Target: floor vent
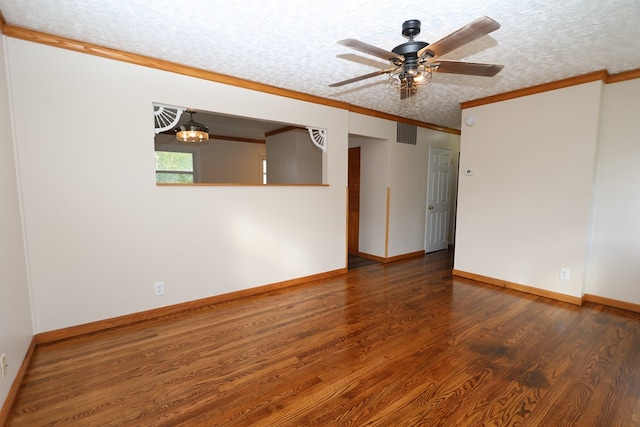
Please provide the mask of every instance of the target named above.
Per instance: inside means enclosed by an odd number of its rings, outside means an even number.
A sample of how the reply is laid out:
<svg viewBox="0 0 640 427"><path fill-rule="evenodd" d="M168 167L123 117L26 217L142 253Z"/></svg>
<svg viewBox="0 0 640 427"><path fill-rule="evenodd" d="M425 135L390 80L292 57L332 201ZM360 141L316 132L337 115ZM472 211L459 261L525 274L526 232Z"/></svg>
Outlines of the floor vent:
<svg viewBox="0 0 640 427"><path fill-rule="evenodd" d="M417 144L417 126L403 123L397 123L397 142L406 144L415 145Z"/></svg>

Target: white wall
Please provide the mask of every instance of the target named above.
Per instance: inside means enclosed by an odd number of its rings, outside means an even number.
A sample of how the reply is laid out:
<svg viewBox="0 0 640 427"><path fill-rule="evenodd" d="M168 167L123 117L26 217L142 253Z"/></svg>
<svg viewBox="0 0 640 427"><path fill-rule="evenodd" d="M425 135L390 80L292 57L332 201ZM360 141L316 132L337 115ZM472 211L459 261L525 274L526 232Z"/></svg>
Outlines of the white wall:
<svg viewBox="0 0 640 427"><path fill-rule="evenodd" d="M388 170L389 160L387 140L349 135L349 147L360 147L361 152L360 191L359 232L358 248L359 252L380 257L385 257L386 237L386 196L388 184Z"/></svg>
<svg viewBox="0 0 640 427"><path fill-rule="evenodd" d="M7 49L19 159L36 332L42 332L215 295L344 268L346 256L347 111L252 91L8 38ZM152 102L241 116L324 128L328 130L327 157L327 185L323 187L239 187L235 186L163 187L155 186ZM153 282L164 281L166 294L160 297L153 296Z"/></svg>
<svg viewBox="0 0 640 427"><path fill-rule="evenodd" d="M456 159L453 167L456 171L460 140L459 135L418 127L416 145L396 143L396 122L351 113L349 127L350 132L349 146L361 146L361 189L359 250L364 253L384 257L390 257L418 252L425 249L425 231L428 159L429 146L451 149ZM387 188L390 188L389 231L388 250L385 254ZM455 180L452 184L452 218L449 230L452 243L456 185Z"/></svg>
<svg viewBox="0 0 640 427"><path fill-rule="evenodd" d="M299 129L294 129L287 132L277 133L266 138L267 172L267 183L272 184L292 183L303 184L323 184L323 152L313 144L308 131Z"/></svg>
<svg viewBox="0 0 640 427"><path fill-rule="evenodd" d="M598 172L595 223L593 239L593 248L590 261L587 285L587 293L617 300L640 304L640 288L637 284L640 276L640 170L637 163L640 158L640 122L637 117L640 111L640 79L606 85L604 100L600 157Z"/></svg>
<svg viewBox="0 0 640 427"><path fill-rule="evenodd" d="M395 122L354 113L349 113L349 120L350 146L361 146L360 213L359 236L359 252L380 257L387 257L386 253L387 189L390 185L390 141L395 139Z"/></svg>
<svg viewBox="0 0 640 427"><path fill-rule="evenodd" d="M5 354L8 365L7 377L0 380L0 407L5 400L28 348L33 332L26 264L23 240L23 234L13 141L9 94L5 63L5 44L8 39L0 35L0 107L0 277L0 354Z"/></svg>
<svg viewBox="0 0 640 427"><path fill-rule="evenodd" d="M391 257L424 250L425 246L425 225L428 158L428 146L425 140L421 139L417 141L416 145L397 143L395 136L390 143L390 181L391 191L390 195L389 232L389 243L388 256Z"/></svg>
<svg viewBox="0 0 640 427"><path fill-rule="evenodd" d="M463 118L471 114L477 117L475 126L462 126L460 169L474 169L474 176L460 175L455 260L455 269L572 296L582 296L584 289L596 155L598 149L600 105L603 85L600 81L463 110ZM563 281L558 278L561 267L571 268L571 280Z"/></svg>
<svg viewBox="0 0 640 427"><path fill-rule="evenodd" d="M419 127L416 145L405 144L395 142L395 136L390 145L391 163L391 197L389 257L425 250L425 232L426 222L429 156L429 146L452 149L453 156L456 160L452 166L452 171L456 171L460 137L457 135ZM452 192L450 217L453 218L455 211L455 204L456 178L451 183ZM450 242L452 242L453 230L453 220L449 228Z"/></svg>

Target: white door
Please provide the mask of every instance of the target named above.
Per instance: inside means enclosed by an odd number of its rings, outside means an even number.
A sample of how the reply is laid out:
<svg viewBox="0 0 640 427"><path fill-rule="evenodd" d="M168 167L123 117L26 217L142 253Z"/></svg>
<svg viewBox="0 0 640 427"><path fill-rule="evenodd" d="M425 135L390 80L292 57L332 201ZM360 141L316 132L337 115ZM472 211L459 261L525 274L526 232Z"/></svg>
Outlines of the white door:
<svg viewBox="0 0 640 427"><path fill-rule="evenodd" d="M440 250L447 249L448 243L450 207L452 156L452 150L432 147L429 147L429 162L427 196L426 235L425 252L429 253Z"/></svg>

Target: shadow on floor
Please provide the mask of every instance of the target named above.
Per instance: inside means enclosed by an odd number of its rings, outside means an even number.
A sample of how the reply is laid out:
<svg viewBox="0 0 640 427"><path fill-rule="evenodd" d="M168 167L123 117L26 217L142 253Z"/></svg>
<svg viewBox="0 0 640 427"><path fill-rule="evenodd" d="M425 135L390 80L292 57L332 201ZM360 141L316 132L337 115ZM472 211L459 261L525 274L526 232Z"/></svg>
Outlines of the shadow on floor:
<svg viewBox="0 0 640 427"><path fill-rule="evenodd" d="M366 266L375 264L379 264L379 262L370 259L364 258L354 254L348 253L348 270L351 270Z"/></svg>

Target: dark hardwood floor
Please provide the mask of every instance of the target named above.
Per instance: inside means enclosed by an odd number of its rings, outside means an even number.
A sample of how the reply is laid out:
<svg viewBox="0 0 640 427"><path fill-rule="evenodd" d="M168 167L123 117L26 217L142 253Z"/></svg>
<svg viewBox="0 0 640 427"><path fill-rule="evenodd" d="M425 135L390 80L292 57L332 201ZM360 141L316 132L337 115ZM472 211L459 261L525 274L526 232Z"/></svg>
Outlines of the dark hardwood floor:
<svg viewBox="0 0 640 427"><path fill-rule="evenodd" d="M640 426L640 314L591 304L581 307L451 277L451 252L443 251L417 259L357 268L342 276L220 304L181 314L38 347L9 417L9 426L381 426Z"/></svg>

